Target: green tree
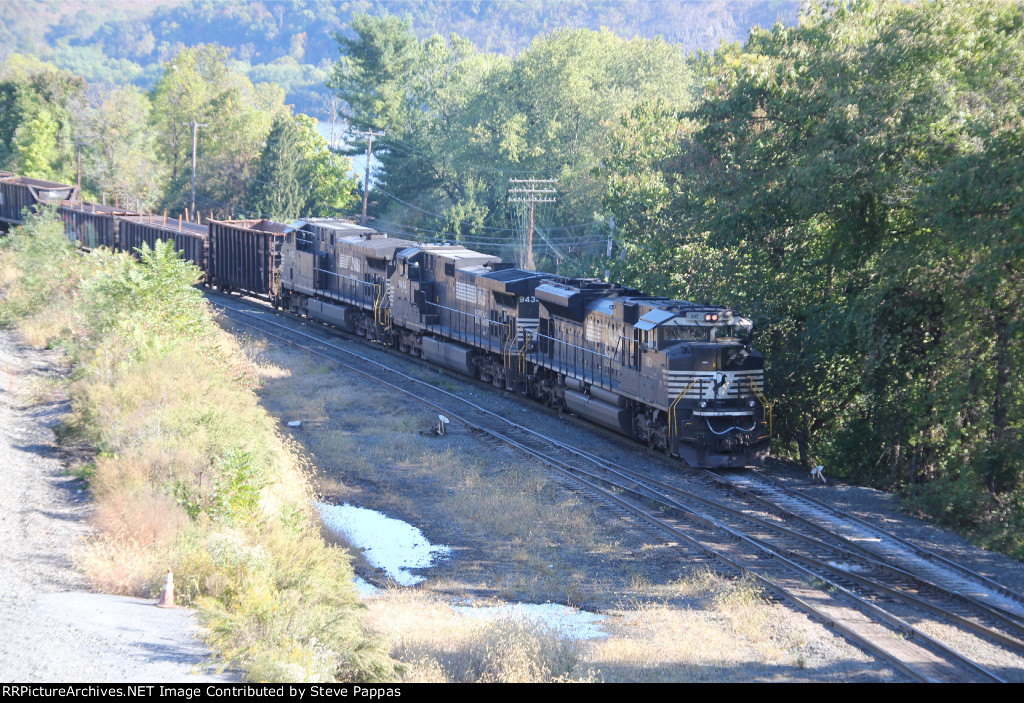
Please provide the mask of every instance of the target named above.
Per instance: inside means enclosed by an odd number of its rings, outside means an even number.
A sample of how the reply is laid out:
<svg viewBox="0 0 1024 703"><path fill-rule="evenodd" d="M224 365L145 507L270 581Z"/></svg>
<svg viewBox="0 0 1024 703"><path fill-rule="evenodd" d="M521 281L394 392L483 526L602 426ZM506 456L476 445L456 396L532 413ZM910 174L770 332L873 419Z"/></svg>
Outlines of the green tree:
<svg viewBox="0 0 1024 703"><path fill-rule="evenodd" d="M131 87L100 87L91 91L90 104L81 110L76 121L76 137L85 146L83 159L86 184L112 203L122 203L125 208L141 211L156 204L166 175L163 163L158 159L156 139L149 125L151 107L146 95Z"/></svg>
<svg viewBox="0 0 1024 703"><path fill-rule="evenodd" d="M659 40L623 40L608 31L564 30L536 40L514 60L482 52L457 35L416 40L409 24L391 17L360 16L352 23L356 38L338 37L342 55L330 84L347 106L350 122L360 130L386 128L387 136L374 142L381 167L377 177L381 202L375 211L410 228L446 232L471 245L498 251L511 244L514 230L506 200L510 177L558 177L558 203L542 212L538 221L552 241L575 247L603 241L606 231L601 223L601 174L594 168L609 155L608 127L621 114L654 93L685 104L690 90L689 72L680 48ZM558 231L558 224L574 226Z"/></svg>
<svg viewBox="0 0 1024 703"><path fill-rule="evenodd" d="M317 121L307 115L299 114L294 119L298 132L298 145L302 160L305 165L305 188L308 194L302 214L317 217L336 217L350 211L359 200L357 192L358 180L352 172L350 160L332 152L327 142L316 129Z"/></svg>
<svg viewBox="0 0 1024 703"><path fill-rule="evenodd" d="M1024 98L1024 5L948 0L910 5L894 1L812 5L799 26L753 31L745 46L724 47L694 63L704 92L695 110L639 110L621 125L609 169L606 205L616 216L629 258L618 266L624 278L654 283L659 293L731 304L754 315L768 362L767 387L776 404L777 450L794 450L805 464L821 460L843 475L906 489L919 506L949 522L980 531L1008 551L1024 549L1019 528L1024 522L1024 468L1020 461L1024 398L1013 382L1023 359L1018 310L1024 290L1021 279L1022 183L1021 129Z"/></svg>
<svg viewBox="0 0 1024 703"><path fill-rule="evenodd" d="M77 108L85 89L85 82L81 78L57 69L52 65L13 54L0 63L0 74L6 78L0 85L0 168L22 172L30 171L36 177L65 182L74 177L74 157L71 115Z"/></svg>
<svg viewBox="0 0 1024 703"><path fill-rule="evenodd" d="M40 108L18 126L14 135L14 148L17 172L28 177L44 179L53 178L58 157L57 140L58 124L46 109Z"/></svg>
<svg viewBox="0 0 1024 703"><path fill-rule="evenodd" d="M281 89L273 84L254 85L230 64L228 51L221 47L204 45L183 50L165 64L163 74L152 91L153 119L161 146L161 155L170 168L170 180L165 196L168 207L180 209L187 205L190 186L194 123L203 125L198 132L197 184L198 208L203 202L209 207L229 212L240 204L250 175L275 119L286 112Z"/></svg>
<svg viewBox="0 0 1024 703"><path fill-rule="evenodd" d="M301 214L309 196L309 190L307 186L309 166L303 156L300 143L301 135L293 117L283 117L276 121L267 138L267 142L256 166L254 175L249 188L247 207L256 215L277 220L289 220L297 218Z"/></svg>

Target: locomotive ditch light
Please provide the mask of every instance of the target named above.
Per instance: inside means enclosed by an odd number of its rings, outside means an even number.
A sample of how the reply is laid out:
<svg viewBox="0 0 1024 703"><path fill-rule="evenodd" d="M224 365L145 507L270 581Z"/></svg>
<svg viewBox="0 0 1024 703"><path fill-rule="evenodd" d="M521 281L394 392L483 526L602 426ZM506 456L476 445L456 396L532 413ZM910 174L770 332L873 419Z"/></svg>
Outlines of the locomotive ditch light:
<svg viewBox="0 0 1024 703"><path fill-rule="evenodd" d="M755 407L756 403L754 400L750 400L748 403L749 407L751 407L751 408Z"/></svg>
<svg viewBox="0 0 1024 703"><path fill-rule="evenodd" d="M709 403L705 400L701 400L703 401L700 401L699 406L702 408L706 408L708 404Z"/></svg>

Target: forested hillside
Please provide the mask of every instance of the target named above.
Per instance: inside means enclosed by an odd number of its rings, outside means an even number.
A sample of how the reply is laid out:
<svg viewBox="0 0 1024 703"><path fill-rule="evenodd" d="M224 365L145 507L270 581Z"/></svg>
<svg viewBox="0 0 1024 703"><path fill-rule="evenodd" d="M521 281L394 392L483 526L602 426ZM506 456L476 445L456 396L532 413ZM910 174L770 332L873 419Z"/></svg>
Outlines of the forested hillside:
<svg viewBox="0 0 1024 703"><path fill-rule="evenodd" d="M185 48L212 42L229 48L240 69L254 82L273 81L285 88L288 102L311 115L320 105L324 82L337 55L336 31L351 37L351 18L364 13L409 19L418 39L457 33L484 50L510 55L526 47L536 37L564 27L598 30L605 26L625 37L662 37L687 51L715 48L720 41L744 41L751 25L769 26L779 20L794 23L800 4L799 0L595 0L483 0L471 3L454 0L359 0L343 3L326 0L137 0L115 3L92 0L11 0L0 4L0 47L41 57L87 78L149 87L157 80L159 64Z"/></svg>

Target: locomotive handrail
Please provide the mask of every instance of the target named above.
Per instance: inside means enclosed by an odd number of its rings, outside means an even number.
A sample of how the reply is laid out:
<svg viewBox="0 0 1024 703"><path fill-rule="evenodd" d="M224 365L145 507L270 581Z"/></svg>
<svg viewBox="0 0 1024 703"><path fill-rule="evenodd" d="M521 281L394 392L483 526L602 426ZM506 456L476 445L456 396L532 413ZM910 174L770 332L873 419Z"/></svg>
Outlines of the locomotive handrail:
<svg viewBox="0 0 1024 703"><path fill-rule="evenodd" d="M767 400L766 396L758 389L757 384L748 378L748 382L754 394L761 402L767 414L768 433L770 437L773 433L773 410L772 405Z"/></svg>
<svg viewBox="0 0 1024 703"><path fill-rule="evenodd" d="M479 341L485 337L489 340L493 336L488 329L492 325L497 325L503 327L510 327L510 323L495 321L485 317L442 305L437 302L425 301L425 304L437 309L447 311L466 318L472 318L476 326L472 336L472 340L469 339L470 335L463 329L449 325L450 335L456 340L473 343L479 346L485 346ZM427 323L426 327L445 327L440 322L440 314L439 321L435 326ZM504 357L506 344L502 342L503 357ZM488 330L485 335L481 331L485 326ZM491 349L490 340L486 346Z"/></svg>
<svg viewBox="0 0 1024 703"><path fill-rule="evenodd" d="M520 362L519 365L520 374L525 374L527 362L526 359L526 353L529 347L530 342L532 338L532 330L524 330L524 339L523 344L518 353Z"/></svg>
<svg viewBox="0 0 1024 703"><path fill-rule="evenodd" d="M701 381L701 387L703 384L701 377L697 377L679 393L673 402L669 405L668 432L667 439L670 449L673 433L673 429L675 425L675 414L677 405L693 385Z"/></svg>
<svg viewBox="0 0 1024 703"><path fill-rule="evenodd" d="M366 281L376 288L374 303L374 316L375 324L383 326L383 323L381 319L383 317L380 306L383 301L383 290L384 288L382 284Z"/></svg>
<svg viewBox="0 0 1024 703"><path fill-rule="evenodd" d="M590 358L590 382L607 383L610 390L610 382L613 375L611 364L615 362L615 357L611 356L547 335L538 332L535 338L548 340L552 343L550 352L542 355L539 351L535 353L536 362L543 364L540 357L545 356L557 363L561 372L565 374L569 367L568 355L558 353L553 345L560 345L563 352L570 347L573 351L572 367L573 377L578 372L582 374L582 381L587 383L587 366L588 354ZM578 359L576 351L582 352Z"/></svg>
<svg viewBox="0 0 1024 703"><path fill-rule="evenodd" d="M508 371L512 371L512 349L515 339L515 334L510 320L509 322L500 323L507 327L507 333L505 341L502 344L503 367Z"/></svg>
<svg viewBox="0 0 1024 703"><path fill-rule="evenodd" d="M316 267L313 268L314 272L321 272L335 277L341 279L345 279L361 286L377 286L377 284L327 270ZM340 295L336 294L328 288L325 289L317 287L315 277L313 288L318 294L322 292L331 295L336 295L343 298L349 297L343 292L339 290Z"/></svg>

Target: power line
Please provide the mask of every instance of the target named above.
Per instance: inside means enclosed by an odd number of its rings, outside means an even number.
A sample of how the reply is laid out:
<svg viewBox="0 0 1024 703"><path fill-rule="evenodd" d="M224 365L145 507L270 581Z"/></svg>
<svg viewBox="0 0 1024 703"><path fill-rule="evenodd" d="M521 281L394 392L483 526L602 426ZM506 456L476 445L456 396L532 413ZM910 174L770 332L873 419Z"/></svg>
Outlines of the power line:
<svg viewBox="0 0 1024 703"><path fill-rule="evenodd" d="M471 170L494 173L503 173L525 175L531 175L557 173L559 169L555 168L537 169L516 169L492 168L459 160L452 160L448 162L454 165L463 166ZM397 146L399 150L404 151L407 153L427 159L435 158L436 155L427 153L417 147L411 146L406 143L394 138L380 140L389 145Z"/></svg>
<svg viewBox="0 0 1024 703"><path fill-rule="evenodd" d="M429 211L403 200L381 188L378 185L375 190L400 203L425 214L447 221L449 218L442 214ZM521 231L517 228L505 228L486 226L466 221L457 221L454 223L485 230L503 232L516 232ZM592 226L599 223L592 221L575 223L568 225L558 225L552 227L566 230Z"/></svg>
<svg viewBox="0 0 1024 703"><path fill-rule="evenodd" d="M545 188L541 186L553 186L557 183L557 179L537 179L532 178L522 180L510 179L510 184L518 185L522 183L522 187L513 187L509 189L508 202L513 203L529 204L529 225L526 246L525 267L528 271L535 269L533 254L534 210L536 204L556 202L557 189L553 187Z"/></svg>
<svg viewBox="0 0 1024 703"><path fill-rule="evenodd" d="M512 241L510 237L495 237L488 235L473 234L465 235L453 232L428 229L409 224L401 224L378 217L375 221L395 227L399 227L425 233L450 237L471 238L478 241L497 244ZM578 237L567 236L557 237L553 236L549 239L561 244L568 244L576 242L605 242L605 235L601 234L585 235ZM557 230L559 227L549 227L548 230Z"/></svg>
<svg viewBox="0 0 1024 703"><path fill-rule="evenodd" d="M366 152L365 175L363 187L362 218L362 225L366 227L367 217L367 210L371 156L372 145L374 137L384 137L386 132L374 132L370 129L365 132L359 131L354 132L368 138Z"/></svg>

